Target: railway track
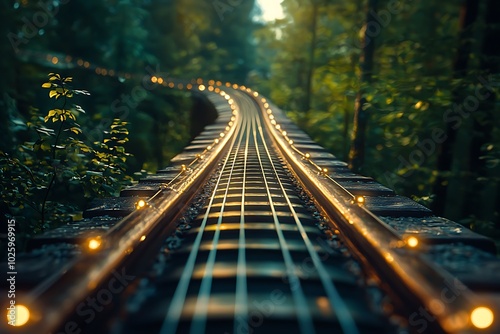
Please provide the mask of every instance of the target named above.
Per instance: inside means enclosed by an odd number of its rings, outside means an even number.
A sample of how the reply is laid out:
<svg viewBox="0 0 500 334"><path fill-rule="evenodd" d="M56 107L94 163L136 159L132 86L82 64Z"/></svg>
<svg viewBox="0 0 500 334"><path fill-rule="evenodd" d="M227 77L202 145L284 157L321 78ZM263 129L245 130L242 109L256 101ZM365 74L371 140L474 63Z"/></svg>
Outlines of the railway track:
<svg viewBox="0 0 500 334"><path fill-rule="evenodd" d="M40 284L34 284L20 300L31 309L31 320L15 332L26 333L77 332L114 333L267 333L281 330L292 333L363 333L448 332L452 333L495 332L500 328L495 316L500 307L497 300L498 280L494 273L498 266L492 241L461 229L458 225L433 216L429 210L365 177L351 173L343 163L314 143L267 100L246 87L230 86L224 88L218 83L178 83L178 85L206 95L219 112L217 123L208 127L164 170L123 191L120 198L98 203L85 212L86 217L73 234L56 230L35 240L33 248L50 243L75 245L71 256ZM471 249L482 256L478 262L488 266L482 282L453 271L463 260L453 256ZM488 312L492 312L493 320L488 324Z"/></svg>

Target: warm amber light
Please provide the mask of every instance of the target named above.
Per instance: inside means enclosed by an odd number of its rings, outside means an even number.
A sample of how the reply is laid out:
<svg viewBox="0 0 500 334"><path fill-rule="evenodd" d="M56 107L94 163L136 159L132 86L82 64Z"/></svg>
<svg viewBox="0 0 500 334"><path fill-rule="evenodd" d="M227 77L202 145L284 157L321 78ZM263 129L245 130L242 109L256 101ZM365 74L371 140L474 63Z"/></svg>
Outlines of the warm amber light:
<svg viewBox="0 0 500 334"><path fill-rule="evenodd" d="M158 82L158 78L156 76L152 76L151 78L151 82L156 83Z"/></svg>
<svg viewBox="0 0 500 334"><path fill-rule="evenodd" d="M140 240L141 242L145 240L146 238L146 236L144 235L142 236L141 236Z"/></svg>
<svg viewBox="0 0 500 334"><path fill-rule="evenodd" d="M158 84L163 84L164 80L163 78L159 77L158 76L158 81L157 79Z"/></svg>
<svg viewBox="0 0 500 334"><path fill-rule="evenodd" d="M494 315L491 309L490 309L486 307L476 307L471 313L471 321L474 326L478 328L483 329L487 328L491 326L494 320Z"/></svg>
<svg viewBox="0 0 500 334"><path fill-rule="evenodd" d="M253 94L256 98L257 96L258 98L259 94L258 92L254 92Z"/></svg>
<svg viewBox="0 0 500 334"><path fill-rule="evenodd" d="M364 204L365 202L365 198L363 196L360 196L356 197L356 202L359 204Z"/></svg>
<svg viewBox="0 0 500 334"><path fill-rule="evenodd" d="M321 313L325 315L329 315L331 312L330 302L329 301L327 297L323 296L316 298L316 303Z"/></svg>
<svg viewBox="0 0 500 334"><path fill-rule="evenodd" d="M408 246L413 248L418 246L419 242L419 241L416 237L412 236L407 239L407 242Z"/></svg>
<svg viewBox="0 0 500 334"><path fill-rule="evenodd" d="M29 320L30 316L30 312L29 310L26 306L22 305L17 305L12 309L7 309L7 320L9 325L15 326L17 327L25 325Z"/></svg>
<svg viewBox="0 0 500 334"><path fill-rule="evenodd" d="M309 153L307 153L303 156L307 159L311 159L309 158L311 157Z"/></svg>
<svg viewBox="0 0 500 334"><path fill-rule="evenodd" d="M145 207L146 206L146 202L143 200L139 200L137 203L136 207L138 208L136 209L141 209Z"/></svg>
<svg viewBox="0 0 500 334"><path fill-rule="evenodd" d="M101 247L101 242L100 238L91 238L88 243L88 248L91 250L96 250Z"/></svg>
<svg viewBox="0 0 500 334"><path fill-rule="evenodd" d="M207 88L203 85L199 85L198 89L201 91L203 91Z"/></svg>
<svg viewBox="0 0 500 334"><path fill-rule="evenodd" d="M52 61L53 64L57 64L59 61L59 59L58 58L54 56L51 61Z"/></svg>

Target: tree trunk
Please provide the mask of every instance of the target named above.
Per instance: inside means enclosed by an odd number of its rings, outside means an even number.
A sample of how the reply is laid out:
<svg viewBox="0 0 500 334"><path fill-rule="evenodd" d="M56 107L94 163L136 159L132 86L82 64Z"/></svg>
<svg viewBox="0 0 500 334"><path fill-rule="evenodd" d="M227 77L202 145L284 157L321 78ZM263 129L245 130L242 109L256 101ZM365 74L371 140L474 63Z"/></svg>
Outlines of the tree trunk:
<svg viewBox="0 0 500 334"><path fill-rule="evenodd" d="M309 62L307 71L306 84L306 93L303 110L305 114L308 114L311 108L313 79L314 74L315 60L315 53L317 41L317 27L319 7L318 1L312 0L312 5L311 30L311 42L309 52ZM308 117L305 118L308 119Z"/></svg>
<svg viewBox="0 0 500 334"><path fill-rule="evenodd" d="M446 130L447 140L441 144L438 150L437 165L438 175L435 182L433 192L436 198L432 206L433 211L438 215L443 215L447 202L447 192L453 159L453 150L455 142L457 138L458 129L454 123L446 123ZM460 16L460 27L459 44L456 57L453 65L454 79L461 79L465 77L467 70L472 45L471 27L477 18L478 12L478 0L465 0L462 4ZM464 87L460 87L453 90L453 102L458 105L462 104Z"/></svg>
<svg viewBox="0 0 500 334"><path fill-rule="evenodd" d="M492 136L496 98L493 92L484 92L490 95L481 102L480 109L472 116L473 128L469 156L469 171L472 178L472 186L468 187L468 200L463 215L468 216L473 214L481 219L488 220L494 219L494 206L496 194L496 185L492 182L477 181L479 176L484 176L486 180L490 177L494 177L495 171L486 167L485 160L480 158L484 155L481 148L492 141ZM490 74L500 72L500 65L497 60L500 56L500 45L497 40L500 33L500 2L497 0L489 0L487 4L485 16L485 28L481 51L482 56L480 64L484 79L487 81Z"/></svg>
<svg viewBox="0 0 500 334"><path fill-rule="evenodd" d="M366 86L370 84L372 77L375 46L375 42L374 37L370 36L370 25L378 24L373 14L376 13L378 0L368 0L368 4L362 44L362 49L360 59L360 67L361 71L360 80L360 87L356 98L353 125L353 131L351 147L349 154L349 167L355 171L359 171L362 167L364 163L366 130L369 116L369 112L365 107L366 102L365 93Z"/></svg>

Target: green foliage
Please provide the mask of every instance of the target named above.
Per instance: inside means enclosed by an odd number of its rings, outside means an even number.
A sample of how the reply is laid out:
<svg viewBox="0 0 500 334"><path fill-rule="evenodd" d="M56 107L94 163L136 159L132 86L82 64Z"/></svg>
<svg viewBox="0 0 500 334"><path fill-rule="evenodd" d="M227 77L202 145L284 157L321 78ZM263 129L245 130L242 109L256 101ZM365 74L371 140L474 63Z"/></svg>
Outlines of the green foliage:
<svg viewBox="0 0 500 334"><path fill-rule="evenodd" d="M130 184L133 178L127 174L127 167L126 163L127 159L131 154L126 152L124 144L129 141L129 132L127 128L128 123L119 119L114 119L108 131L105 131L105 136L102 142L94 142L95 149L91 150L92 158L87 166L89 168L81 178L85 191L85 196L89 198L98 197L103 197L118 194L123 185Z"/></svg>
<svg viewBox="0 0 500 334"><path fill-rule="evenodd" d="M305 97L308 54L311 37L311 16L313 1L283 0L283 5L287 16L282 20L270 24L257 31L259 68L260 72L252 78L252 82L278 105L313 138L341 159L347 160L356 92L363 88L370 112L367 132L365 164L362 173L371 176L402 194L413 198L427 206L439 200L433 193L433 185L439 176L443 176L449 186L446 217L457 220L473 212L479 220L500 222L498 207L500 172L500 120L498 116L498 67L500 54L494 54L482 55L484 33L488 26L484 19L488 9L485 3L481 4L478 22L468 35L473 43L467 71L458 76L453 72L459 44L460 3L456 2L437 2L429 0L401 3L397 13L391 13L389 1L379 1L378 33L373 38L376 48L372 84L360 88L359 73L360 37L364 28L366 1L319 1L317 34L319 39L314 47L313 87L311 109L305 112L302 107ZM458 127L458 138L454 148L453 171L438 171L437 160L441 141L433 138L435 131L445 131L450 122L446 117L449 110L475 97L478 87L492 95L491 101L482 101L478 109L452 123ZM474 158L479 155L484 166L474 169ZM469 205L471 195L478 199L479 205ZM488 78L488 92L480 78ZM498 29L498 25L490 24L489 29ZM474 145L481 146L482 150L475 151ZM484 63L497 65L485 68Z"/></svg>
<svg viewBox="0 0 500 334"><path fill-rule="evenodd" d="M131 156L123 146L128 140L127 122L115 119L106 132L102 142L86 143L83 136L83 132L76 118L86 112L78 105L70 105L69 100L76 95L89 95L88 91L73 89L69 85L72 81L72 77L64 77L50 72L48 81L41 86L48 89L50 98L60 103L60 107L50 109L44 117L38 110L32 109L30 121L26 122L26 128L30 130L32 140L20 144L11 155L0 151L0 176L1 200L9 215L16 217L17 221L22 223L27 234L35 234L68 221L83 208L76 205L85 203L84 198L90 198L116 195L124 184L129 183L132 179L127 173L126 159Z"/></svg>

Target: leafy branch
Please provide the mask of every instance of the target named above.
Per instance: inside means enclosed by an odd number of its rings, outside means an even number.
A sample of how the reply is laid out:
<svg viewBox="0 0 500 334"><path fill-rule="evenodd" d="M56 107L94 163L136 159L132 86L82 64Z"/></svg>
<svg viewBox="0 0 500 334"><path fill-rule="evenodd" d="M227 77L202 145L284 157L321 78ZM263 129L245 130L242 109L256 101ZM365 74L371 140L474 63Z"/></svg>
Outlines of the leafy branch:
<svg viewBox="0 0 500 334"><path fill-rule="evenodd" d="M42 202L41 217L42 228L45 224L45 212L47 202L57 176L60 161L56 160L57 156L57 150L67 148L63 145L59 147L59 142L61 135L65 129L65 125L68 124L66 129L77 134L82 133L80 126L76 121L76 116L72 110L66 108L68 104L68 100L77 94L90 95L87 91L72 89L67 85L73 81L72 77L62 77L61 75L54 73L49 73L49 82L43 83L42 88L50 89L49 94L49 98L57 100L62 99L63 103L61 108L51 109L45 117L44 120L47 124L51 119L53 123L60 122L54 143L51 150L52 154L52 175L48 186L46 190L44 198ZM85 112L80 106L74 106L74 108L80 112Z"/></svg>
<svg viewBox="0 0 500 334"><path fill-rule="evenodd" d="M43 83L42 87L49 90L49 96L54 105L47 113L42 115L38 109L32 108L28 123L20 119L15 120L16 124L20 124L18 131L24 131L23 136L30 138L18 145L9 153L0 151L0 208L4 209L7 215L15 217L22 225L27 237L70 221L79 214L89 198L104 197L118 194L124 184L128 184L133 180L127 173L127 159L132 155L127 153L124 146L128 141L129 132L127 128L128 123L116 118L104 133L104 140L90 143L84 139L86 130L77 122L78 116L86 112L81 107L70 102L75 95L89 95L88 91L72 89L69 85L73 82L71 77L66 78L54 73L50 73L48 82Z"/></svg>

